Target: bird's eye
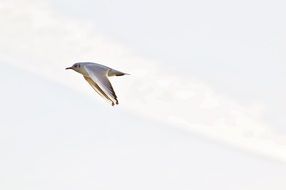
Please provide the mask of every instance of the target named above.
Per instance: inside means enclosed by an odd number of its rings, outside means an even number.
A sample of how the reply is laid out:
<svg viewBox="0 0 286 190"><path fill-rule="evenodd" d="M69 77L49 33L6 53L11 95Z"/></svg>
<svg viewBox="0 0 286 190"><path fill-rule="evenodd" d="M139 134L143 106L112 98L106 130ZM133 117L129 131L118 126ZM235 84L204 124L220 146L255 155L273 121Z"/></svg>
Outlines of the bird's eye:
<svg viewBox="0 0 286 190"><path fill-rule="evenodd" d="M75 65L75 68L77 68L77 65Z"/></svg>

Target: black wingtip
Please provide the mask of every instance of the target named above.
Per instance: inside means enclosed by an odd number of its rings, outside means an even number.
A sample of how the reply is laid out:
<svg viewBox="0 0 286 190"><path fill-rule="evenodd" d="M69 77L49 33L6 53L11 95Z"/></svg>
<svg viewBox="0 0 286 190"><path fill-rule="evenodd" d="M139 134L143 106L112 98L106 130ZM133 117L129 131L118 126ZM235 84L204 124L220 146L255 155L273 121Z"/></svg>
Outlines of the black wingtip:
<svg viewBox="0 0 286 190"><path fill-rule="evenodd" d="M119 103L117 99L115 103L113 101L111 105L113 106L118 105L119 105Z"/></svg>

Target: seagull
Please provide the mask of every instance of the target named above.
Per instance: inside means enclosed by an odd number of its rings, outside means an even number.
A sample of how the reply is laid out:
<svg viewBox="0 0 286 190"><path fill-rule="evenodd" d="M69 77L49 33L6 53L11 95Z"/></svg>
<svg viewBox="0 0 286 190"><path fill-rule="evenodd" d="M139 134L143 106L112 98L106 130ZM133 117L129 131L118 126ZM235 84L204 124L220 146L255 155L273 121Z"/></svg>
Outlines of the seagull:
<svg viewBox="0 0 286 190"><path fill-rule="evenodd" d="M108 77L115 76L120 76L127 75L129 74L125 73L119 71L100 64L91 62L78 62L73 65L73 66L66 68L66 70L71 69L83 75L84 78L99 95L112 104L112 106L120 104L119 103L117 97L111 84L108 78Z"/></svg>

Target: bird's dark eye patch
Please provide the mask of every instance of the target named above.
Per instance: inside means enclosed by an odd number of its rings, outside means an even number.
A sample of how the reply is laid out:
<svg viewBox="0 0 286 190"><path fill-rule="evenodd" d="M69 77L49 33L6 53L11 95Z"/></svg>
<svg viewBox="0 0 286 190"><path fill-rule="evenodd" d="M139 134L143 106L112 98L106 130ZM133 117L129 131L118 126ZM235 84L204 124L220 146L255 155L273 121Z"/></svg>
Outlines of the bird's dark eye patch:
<svg viewBox="0 0 286 190"><path fill-rule="evenodd" d="M77 66L80 68L80 65Z"/></svg>

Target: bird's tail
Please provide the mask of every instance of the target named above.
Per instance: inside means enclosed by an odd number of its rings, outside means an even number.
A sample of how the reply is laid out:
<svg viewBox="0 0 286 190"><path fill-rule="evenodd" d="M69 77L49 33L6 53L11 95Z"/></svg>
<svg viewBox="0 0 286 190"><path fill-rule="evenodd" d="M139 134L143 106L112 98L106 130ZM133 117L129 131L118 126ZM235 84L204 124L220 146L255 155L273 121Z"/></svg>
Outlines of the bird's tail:
<svg viewBox="0 0 286 190"><path fill-rule="evenodd" d="M108 72L108 76L110 77L111 76L117 76L130 75L130 74L119 71L112 69L111 68Z"/></svg>

